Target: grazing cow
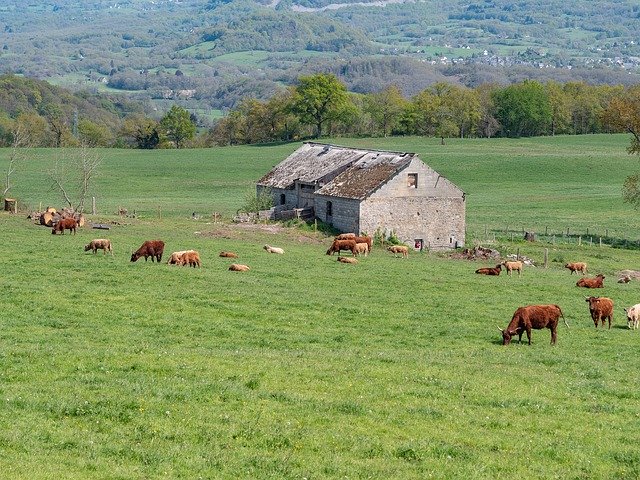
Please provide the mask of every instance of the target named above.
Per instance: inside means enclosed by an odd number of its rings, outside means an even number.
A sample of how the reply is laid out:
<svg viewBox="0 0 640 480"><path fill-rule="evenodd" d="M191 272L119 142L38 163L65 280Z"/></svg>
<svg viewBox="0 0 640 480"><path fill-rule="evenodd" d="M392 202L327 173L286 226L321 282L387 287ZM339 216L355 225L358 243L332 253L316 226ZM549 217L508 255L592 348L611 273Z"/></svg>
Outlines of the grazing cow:
<svg viewBox="0 0 640 480"><path fill-rule="evenodd" d="M587 264L584 262L575 262L573 263L568 263L564 265L564 267L570 270L570 274L581 272L583 275L587 273Z"/></svg>
<svg viewBox="0 0 640 480"><path fill-rule="evenodd" d="M228 251L221 251L219 255L219 257L232 258L238 258L238 256L236 253Z"/></svg>
<svg viewBox="0 0 640 480"><path fill-rule="evenodd" d="M284 250L281 248L277 247L273 247L267 244L262 247L269 253L280 254L284 254Z"/></svg>
<svg viewBox="0 0 640 480"><path fill-rule="evenodd" d="M336 240L342 240L353 239L357 236L356 235L355 233L342 233L344 234L340 234L335 237Z"/></svg>
<svg viewBox="0 0 640 480"><path fill-rule="evenodd" d="M512 275L513 270L517 270L519 276L521 275L523 268L523 262L521 261L503 261L501 265L503 265L507 271L507 275Z"/></svg>
<svg viewBox="0 0 640 480"><path fill-rule="evenodd" d="M636 304L628 309L625 308L624 310L627 316L628 329L638 329L640 322L640 304Z"/></svg>
<svg viewBox="0 0 640 480"><path fill-rule="evenodd" d="M105 256L107 251L113 255L112 246L110 240L106 239L93 239L89 244L84 247L84 252L92 250L95 255L98 249L103 249L103 253Z"/></svg>
<svg viewBox="0 0 640 480"><path fill-rule="evenodd" d="M341 250L347 250L351 251L354 256L356 255L356 248L357 242L353 240L334 240L329 248L326 253L328 255L332 255L337 252L339 255Z"/></svg>
<svg viewBox="0 0 640 480"><path fill-rule="evenodd" d="M367 256L369 251L369 248L367 243L357 243L356 246L356 251L358 255L364 254L364 256Z"/></svg>
<svg viewBox="0 0 640 480"><path fill-rule="evenodd" d="M611 299L604 297L592 297L585 297L585 301L589 304L589 308L592 319L596 328L598 327L598 323L600 320L602 328L604 328L605 320L608 320L608 327L610 330L613 319L613 302Z"/></svg>
<svg viewBox="0 0 640 480"><path fill-rule="evenodd" d="M357 236L352 239L357 243L365 243L369 246L368 247L370 253L372 250L372 244L373 246L372 238L368 236Z"/></svg>
<svg viewBox="0 0 640 480"><path fill-rule="evenodd" d="M139 249L132 253L130 262L136 262L140 257L144 257L146 262L148 257L151 257L153 263L154 259L156 259L158 263L161 261L165 244L162 240L152 240L148 241L145 241Z"/></svg>
<svg viewBox="0 0 640 480"><path fill-rule="evenodd" d="M579 287L590 288L604 288L603 281L605 278L605 276L601 274L598 274L595 278L581 278L575 285Z"/></svg>
<svg viewBox="0 0 640 480"><path fill-rule="evenodd" d="M167 262L167 264L174 265L180 265L182 257L187 251L179 251L171 253L171 254Z"/></svg>
<svg viewBox="0 0 640 480"><path fill-rule="evenodd" d="M557 339L557 327L560 316L563 318L565 325L568 325L558 305L528 305L530 306L519 307L514 313L509 325L504 330L498 327L501 330L503 338L503 345L510 344L512 337L517 334L519 337L519 342L521 342L522 334L526 332L528 339L528 344L531 345L531 329L538 329L549 328L551 332L551 344L554 345Z"/></svg>
<svg viewBox="0 0 640 480"><path fill-rule="evenodd" d="M250 267L246 265L240 264L231 264L229 268L230 271L242 271L242 272L251 270L250 269Z"/></svg>
<svg viewBox="0 0 640 480"><path fill-rule="evenodd" d="M358 262L359 261L355 258L351 257L344 257L338 256L337 259L337 261L342 263L357 264Z"/></svg>
<svg viewBox="0 0 640 480"><path fill-rule="evenodd" d="M480 268L475 271L476 274L480 274L494 276L499 276L501 272L501 264L499 264L494 267L488 267Z"/></svg>
<svg viewBox="0 0 640 480"><path fill-rule="evenodd" d="M201 267L201 262L200 257L198 252L194 250L190 250L183 253L180 259L179 265L184 266Z"/></svg>
<svg viewBox="0 0 640 480"><path fill-rule="evenodd" d="M396 257L398 253L402 254L403 259L404 258L408 258L408 254L409 248L405 245L392 245L387 248L387 250L394 254L394 257Z"/></svg>
<svg viewBox="0 0 640 480"><path fill-rule="evenodd" d="M65 218L58 220L55 224L52 229L52 234L56 234L57 231L64 235L64 230L67 229L73 232L74 236L76 234L77 222L74 218Z"/></svg>

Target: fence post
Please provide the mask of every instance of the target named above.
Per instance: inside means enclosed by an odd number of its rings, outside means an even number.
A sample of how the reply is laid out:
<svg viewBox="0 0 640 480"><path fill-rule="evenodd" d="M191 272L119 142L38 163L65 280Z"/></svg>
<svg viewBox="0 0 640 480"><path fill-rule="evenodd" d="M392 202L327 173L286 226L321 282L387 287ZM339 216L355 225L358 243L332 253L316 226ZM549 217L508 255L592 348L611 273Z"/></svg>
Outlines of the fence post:
<svg viewBox="0 0 640 480"><path fill-rule="evenodd" d="M590 246L592 246L593 241L593 237L590 237Z"/></svg>
<svg viewBox="0 0 640 480"><path fill-rule="evenodd" d="M92 215L96 215L96 198L94 195L92 198Z"/></svg>
<svg viewBox="0 0 640 480"><path fill-rule="evenodd" d="M567 231L566 235L569 236L570 232L569 231L569 227L567 227Z"/></svg>
<svg viewBox="0 0 640 480"><path fill-rule="evenodd" d="M599 237L599 246L602 247L602 237Z"/></svg>
<svg viewBox="0 0 640 480"><path fill-rule="evenodd" d="M548 267L548 248L545 248L544 251L544 268L547 269Z"/></svg>
<svg viewBox="0 0 640 480"><path fill-rule="evenodd" d="M519 250L520 252L519 246L517 249L516 256L516 260L519 260L520 259L520 255Z"/></svg>
<svg viewBox="0 0 640 480"><path fill-rule="evenodd" d="M556 238L554 234L552 237L552 244L555 245L555 240Z"/></svg>
<svg viewBox="0 0 640 480"><path fill-rule="evenodd" d="M545 226L545 236L548 236L548 226Z"/></svg>
<svg viewBox="0 0 640 480"><path fill-rule="evenodd" d="M578 246L581 246L581 236L579 236L578 239Z"/></svg>

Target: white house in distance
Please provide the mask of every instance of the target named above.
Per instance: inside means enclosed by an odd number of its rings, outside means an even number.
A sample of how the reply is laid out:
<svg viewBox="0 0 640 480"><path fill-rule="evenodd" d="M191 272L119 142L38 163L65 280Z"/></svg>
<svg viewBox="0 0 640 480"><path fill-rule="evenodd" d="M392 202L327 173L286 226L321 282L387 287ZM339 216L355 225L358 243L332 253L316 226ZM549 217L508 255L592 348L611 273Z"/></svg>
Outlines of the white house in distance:
<svg viewBox="0 0 640 480"><path fill-rule="evenodd" d="M465 241L465 195L462 190L424 163L416 154L352 148L309 142L304 144L275 167L257 182L258 193L266 189L273 195L275 205L290 209L313 207L315 217L341 231L372 235L379 231L388 234L393 231L398 239L416 248L445 249L463 246Z"/></svg>

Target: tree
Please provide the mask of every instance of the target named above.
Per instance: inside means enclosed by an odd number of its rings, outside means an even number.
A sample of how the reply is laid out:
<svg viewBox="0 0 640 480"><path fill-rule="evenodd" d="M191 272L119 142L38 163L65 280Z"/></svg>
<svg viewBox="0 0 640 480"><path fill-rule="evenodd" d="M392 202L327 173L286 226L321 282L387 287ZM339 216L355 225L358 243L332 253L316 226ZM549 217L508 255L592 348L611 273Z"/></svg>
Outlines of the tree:
<svg viewBox="0 0 640 480"><path fill-rule="evenodd" d="M385 138L398 124L402 113L407 103L400 90L397 86L392 85L378 93L370 94L365 97L364 111L370 115L373 121L375 126L381 130Z"/></svg>
<svg viewBox="0 0 640 480"><path fill-rule="evenodd" d="M15 121L11 134L12 139L8 165L4 177L4 188L1 196L6 196L12 187L12 177L15 172L18 165L24 161L26 156L23 148L29 146L30 141L29 132L27 131L22 123Z"/></svg>
<svg viewBox="0 0 640 480"><path fill-rule="evenodd" d="M493 98L495 103L496 117L502 126L502 131L505 136L512 137L534 136L541 135L547 132L552 120L552 113L547 94L543 85L536 81L526 80L522 83L512 85L496 91Z"/></svg>
<svg viewBox="0 0 640 480"><path fill-rule="evenodd" d="M49 177L53 183L53 187L61 193L66 204L75 212L82 213L84 209L85 202L94 187L95 178L102 160L95 149L90 149L83 145L80 149L67 149L63 151L62 156L55 164L54 168L49 173Z"/></svg>
<svg viewBox="0 0 640 480"><path fill-rule="evenodd" d="M315 126L315 138L321 137L323 132L323 126L333 121L342 121L349 117L353 109L346 87L333 74L317 74L309 76L299 77L299 83L295 89L291 107L291 112L299 118L301 123Z"/></svg>
<svg viewBox="0 0 640 480"><path fill-rule="evenodd" d="M129 139L129 143L133 144L140 149L153 149L157 147L160 142L160 138L159 134L160 126L158 122L141 114L135 114L126 118L124 122L120 133Z"/></svg>
<svg viewBox="0 0 640 480"><path fill-rule="evenodd" d="M182 148L185 142L193 138L196 131L196 126L192 121L189 112L185 109L174 104L169 111L160 121L160 125L168 139L173 142L176 148Z"/></svg>
<svg viewBox="0 0 640 480"><path fill-rule="evenodd" d="M631 134L631 142L627 150L629 154L633 154L640 155L640 85L629 89L622 98L616 97L611 100L603 115L604 122L611 127L620 131L625 131ZM637 208L640 208L640 174L637 173L626 178L623 187L623 200L633 205Z"/></svg>

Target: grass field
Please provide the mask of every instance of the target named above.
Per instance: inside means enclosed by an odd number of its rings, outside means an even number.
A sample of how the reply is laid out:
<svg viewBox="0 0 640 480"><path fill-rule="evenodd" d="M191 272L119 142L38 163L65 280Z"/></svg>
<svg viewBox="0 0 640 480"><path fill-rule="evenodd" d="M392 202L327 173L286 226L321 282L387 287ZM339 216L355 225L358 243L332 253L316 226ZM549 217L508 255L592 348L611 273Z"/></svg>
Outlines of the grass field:
<svg viewBox="0 0 640 480"><path fill-rule="evenodd" d="M539 261L549 247L550 268L527 268L521 278L476 276L472 271L488 263L453 260L442 254L415 253L406 261L376 249L357 265L342 265L324 254L330 240L309 228L245 227L188 218L192 211L234 213L257 178L296 148L297 144L190 151L100 151L104 159L97 189L99 220L121 222L109 231L82 229L75 235L56 236L19 215L0 214L0 244L2 248L0 358L0 469L4 478L126 479L137 478L400 478L638 478L640 474L640 423L637 357L640 333L627 330L622 308L640 302L639 283L615 284L617 271L640 268L637 251L605 247L497 241L493 246L506 254L516 250ZM623 136L519 140L451 141L443 147L428 139L339 139L335 143L418 152L425 161L466 190L470 238L481 236L485 225L566 226L619 229L630 234L638 231L637 213L620 201L621 181L639 165L623 151L628 139ZM500 332L518 306L533 303L558 303L571 327L560 324L558 346L550 347L548 331L533 331L533 345L500 346ZM595 293L613 298L616 308L612 330L595 330L583 297L592 291L578 289L563 263L575 260L588 261L592 273L604 272L606 288ZM37 151L16 175L15 196L30 206L61 203L43 173L59 152ZM192 247L200 251L204 266L197 270L128 259L132 250L151 238L163 238L169 252ZM85 253L82 246L101 235L113 240L115 256ZM252 269L246 273L228 272L229 261L216 256L220 250L235 250ZM112 215L118 205L139 211L138 219L121 219ZM265 242L285 248L285 256L266 254L261 248ZM7 151L1 151L0 167L6 165Z"/></svg>

